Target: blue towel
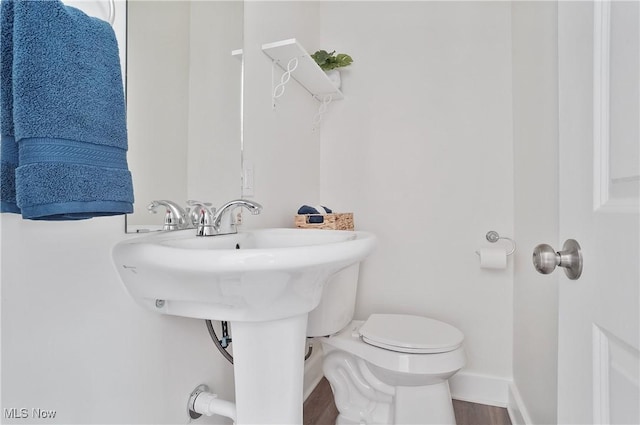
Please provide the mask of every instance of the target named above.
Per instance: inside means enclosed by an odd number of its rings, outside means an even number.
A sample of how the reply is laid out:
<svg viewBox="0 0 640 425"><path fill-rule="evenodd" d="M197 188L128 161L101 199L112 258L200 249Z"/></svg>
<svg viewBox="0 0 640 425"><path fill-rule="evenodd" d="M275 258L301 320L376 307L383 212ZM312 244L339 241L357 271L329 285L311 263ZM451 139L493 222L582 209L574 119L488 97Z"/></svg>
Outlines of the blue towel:
<svg viewBox="0 0 640 425"><path fill-rule="evenodd" d="M15 171L15 197L23 218L51 220L71 220L133 212L133 189L126 158L127 140L125 105L117 41L112 28L107 22L88 16L77 9L65 6L58 0L37 1L27 0L2 0L8 4L2 10L2 22L10 21L11 2L13 9L12 113L14 136L17 143L18 162ZM3 102L2 109L3 124L8 105ZM11 158L9 154L6 168L10 170Z"/></svg>
<svg viewBox="0 0 640 425"><path fill-rule="evenodd" d="M15 139L12 113L13 107L12 81L13 61L13 1L1 1L0 6L0 104L0 110L0 212L21 213L16 203L15 178L15 170L18 164L18 149Z"/></svg>

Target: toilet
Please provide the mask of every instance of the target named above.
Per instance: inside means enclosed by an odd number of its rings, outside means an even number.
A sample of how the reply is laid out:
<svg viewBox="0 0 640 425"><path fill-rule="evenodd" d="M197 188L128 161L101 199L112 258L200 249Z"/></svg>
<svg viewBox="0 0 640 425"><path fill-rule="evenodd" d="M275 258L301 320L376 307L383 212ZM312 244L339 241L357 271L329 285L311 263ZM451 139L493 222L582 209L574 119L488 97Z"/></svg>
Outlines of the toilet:
<svg viewBox="0 0 640 425"><path fill-rule="evenodd" d="M307 336L316 338L321 344L324 352L323 372L331 386L339 414L335 424L456 424L449 387L448 380L465 365L465 354L462 345L464 336L460 330L446 323L426 317L401 314L371 314L366 321L353 320L358 277L359 265L355 264L334 276L324 287L320 305L309 314Z"/></svg>

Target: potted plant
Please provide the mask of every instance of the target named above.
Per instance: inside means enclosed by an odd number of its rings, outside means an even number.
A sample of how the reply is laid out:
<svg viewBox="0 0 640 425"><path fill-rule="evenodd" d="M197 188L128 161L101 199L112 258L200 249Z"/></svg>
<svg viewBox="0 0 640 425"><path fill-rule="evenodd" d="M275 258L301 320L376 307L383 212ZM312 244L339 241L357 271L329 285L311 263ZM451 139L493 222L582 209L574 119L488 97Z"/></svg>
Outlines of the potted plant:
<svg viewBox="0 0 640 425"><path fill-rule="evenodd" d="M329 53L325 50L319 50L312 54L311 56L320 67L327 75L336 87L339 88L341 83L340 72L336 69L338 68L347 66L353 63L353 59L347 54L342 53L336 54L335 50Z"/></svg>

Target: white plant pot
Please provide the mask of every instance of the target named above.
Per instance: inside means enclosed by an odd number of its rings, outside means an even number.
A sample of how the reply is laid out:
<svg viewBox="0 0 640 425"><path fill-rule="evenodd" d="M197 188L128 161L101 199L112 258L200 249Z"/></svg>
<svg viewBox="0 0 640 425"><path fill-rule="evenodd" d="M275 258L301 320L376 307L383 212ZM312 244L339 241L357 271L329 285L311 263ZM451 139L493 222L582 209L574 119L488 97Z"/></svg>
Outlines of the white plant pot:
<svg viewBox="0 0 640 425"><path fill-rule="evenodd" d="M330 80L337 89L339 89L341 85L341 78L340 71L336 69L332 69L334 70L325 71L326 75L328 76Z"/></svg>

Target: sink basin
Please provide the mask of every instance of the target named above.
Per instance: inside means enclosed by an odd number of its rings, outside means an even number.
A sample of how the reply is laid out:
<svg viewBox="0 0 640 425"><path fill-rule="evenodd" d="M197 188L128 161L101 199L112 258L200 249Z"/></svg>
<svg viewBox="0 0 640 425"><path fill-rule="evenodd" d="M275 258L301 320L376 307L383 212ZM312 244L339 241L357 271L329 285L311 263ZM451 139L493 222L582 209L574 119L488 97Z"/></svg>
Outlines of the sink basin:
<svg viewBox="0 0 640 425"><path fill-rule="evenodd" d="M373 248L375 237L368 232L306 229L265 229L208 237L196 237L193 229L153 234L120 242L113 248L113 257L119 273L128 291L136 301L145 307L161 313L203 319L235 321L256 321L275 320L307 313L319 304L323 285L331 275L365 258Z"/></svg>

